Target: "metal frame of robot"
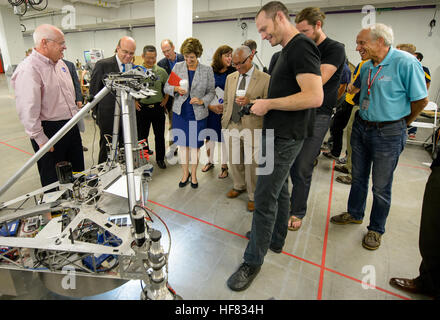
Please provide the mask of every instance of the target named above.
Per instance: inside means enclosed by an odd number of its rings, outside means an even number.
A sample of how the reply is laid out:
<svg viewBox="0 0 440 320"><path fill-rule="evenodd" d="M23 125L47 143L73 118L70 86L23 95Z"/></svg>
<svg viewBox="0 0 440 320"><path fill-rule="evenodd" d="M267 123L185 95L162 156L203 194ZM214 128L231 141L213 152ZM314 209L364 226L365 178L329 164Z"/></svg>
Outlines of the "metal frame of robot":
<svg viewBox="0 0 440 320"><path fill-rule="evenodd" d="M148 79L154 79L154 74L138 66L124 73L116 73L108 75L105 80L105 87L88 103L19 170L0 190L0 196L6 191L57 142L102 99L112 91L116 91L117 97L121 102L116 104L111 149L107 162L91 168L97 171L95 178L99 182L90 185L90 181L79 183L81 174L74 176L74 182L62 184L59 181L7 202L0 203L0 229L4 225L7 231L9 221L37 216L54 211L69 212L72 219L60 233L60 217L52 218L48 223L34 238L12 237L0 237L0 247L11 249L0 254L0 268L61 274L61 266L74 266L77 276L89 276L101 278L111 278L127 280L138 279L146 284L141 294L141 298L155 300L161 299L168 300L181 298L168 286L168 260L169 250L165 254L160 243L161 233L148 226L144 204L148 197L148 181L151 180L152 166L145 158L141 157L142 147L138 145L133 98L141 98L154 95L155 91L148 88ZM124 174L127 179L128 207L132 226L119 226L109 221L111 215L97 211L99 198L103 191ZM75 240L75 230L86 221L95 225L102 231L110 233L120 241L118 247ZM117 274L108 274L87 268L81 262L85 257L90 256L95 267L95 255L103 254L118 256ZM47 269L36 268L35 253L39 250L45 250L50 264ZM119 125L121 116L124 136L124 152L118 148ZM135 175L141 178L141 200L137 202ZM25 210L19 208L30 198L35 198L36 206ZM37 202L37 196L58 186L60 191L46 193L42 201ZM19 253L17 261L7 258L12 252ZM9 207L22 201L18 209ZM52 265L49 261L58 261Z"/></svg>

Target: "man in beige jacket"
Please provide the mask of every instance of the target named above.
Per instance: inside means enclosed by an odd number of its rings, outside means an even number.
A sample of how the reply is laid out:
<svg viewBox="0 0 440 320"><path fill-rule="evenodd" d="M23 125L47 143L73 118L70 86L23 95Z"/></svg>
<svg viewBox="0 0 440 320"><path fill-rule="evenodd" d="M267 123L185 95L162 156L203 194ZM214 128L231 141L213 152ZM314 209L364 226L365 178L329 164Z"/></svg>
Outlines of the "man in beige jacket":
<svg viewBox="0 0 440 320"><path fill-rule="evenodd" d="M256 69L252 63L253 57L252 51L246 46L242 46L233 51L232 64L237 70L237 71L229 75L226 80L224 97L224 107L222 119L222 125L225 141L228 147L229 161L231 175L233 182L233 187L227 194L227 198L235 198L245 191L248 193L248 202L247 207L248 211L254 211L254 193L257 179L256 174L256 170L257 164L256 159L258 155L261 133L256 135L255 129L262 129L263 123L263 117L254 114L240 115L240 110L245 106L251 103L256 99L267 98L270 76Z"/></svg>

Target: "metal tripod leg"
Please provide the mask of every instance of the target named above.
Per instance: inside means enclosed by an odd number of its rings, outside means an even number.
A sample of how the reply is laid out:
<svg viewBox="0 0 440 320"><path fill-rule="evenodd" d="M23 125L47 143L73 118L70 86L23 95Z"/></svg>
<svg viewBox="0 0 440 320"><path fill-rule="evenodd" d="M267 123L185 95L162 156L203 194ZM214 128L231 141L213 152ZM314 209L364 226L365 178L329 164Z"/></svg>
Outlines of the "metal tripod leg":
<svg viewBox="0 0 440 320"><path fill-rule="evenodd" d="M119 127L121 115L121 110L120 97L121 96L117 95L116 100L117 100L115 105L114 116L113 130L112 137L112 144L109 156L110 163L113 164L116 156L117 149L119 137Z"/></svg>
<svg viewBox="0 0 440 320"><path fill-rule="evenodd" d="M125 160L127 181L127 185L128 199L130 211L132 211L135 205L137 204L135 190L136 192L134 173L135 154L135 150L137 142L137 135L133 135L132 126L132 120L130 119L136 116L135 112L132 98L125 91L121 91L121 99L122 123L124 140Z"/></svg>

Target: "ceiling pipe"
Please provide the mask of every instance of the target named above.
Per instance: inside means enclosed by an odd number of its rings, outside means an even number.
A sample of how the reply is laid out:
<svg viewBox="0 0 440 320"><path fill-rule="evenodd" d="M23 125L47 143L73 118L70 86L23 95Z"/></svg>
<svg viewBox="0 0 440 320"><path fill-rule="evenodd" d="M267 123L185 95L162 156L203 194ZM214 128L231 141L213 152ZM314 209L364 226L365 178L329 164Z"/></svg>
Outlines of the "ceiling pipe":
<svg viewBox="0 0 440 320"><path fill-rule="evenodd" d="M120 8L120 1L112 2L113 1L97 0L71 0L72 4L81 3L95 6L99 7L108 8Z"/></svg>
<svg viewBox="0 0 440 320"><path fill-rule="evenodd" d="M65 31L64 34L71 33L75 33L96 31L117 30L141 28L150 27L155 27L155 23L148 23L150 24L130 25L117 27L103 28L84 29L78 30L73 30ZM389 8L377 8L376 10L377 12L396 11L421 10L419 9L435 9L437 5L421 5L419 6L393 7ZM335 10L325 11L325 15L332 14L339 14L358 13L362 12L362 9L352 9L350 10ZM236 21L238 18L229 18L225 19L220 19L200 21L193 21L193 24L213 23L220 22L225 22ZM239 18L243 21L245 20L249 21L252 20L252 21L256 18L255 17L243 17ZM295 14L290 14L291 18L297 15ZM24 35L27 33L32 34L28 30Z"/></svg>

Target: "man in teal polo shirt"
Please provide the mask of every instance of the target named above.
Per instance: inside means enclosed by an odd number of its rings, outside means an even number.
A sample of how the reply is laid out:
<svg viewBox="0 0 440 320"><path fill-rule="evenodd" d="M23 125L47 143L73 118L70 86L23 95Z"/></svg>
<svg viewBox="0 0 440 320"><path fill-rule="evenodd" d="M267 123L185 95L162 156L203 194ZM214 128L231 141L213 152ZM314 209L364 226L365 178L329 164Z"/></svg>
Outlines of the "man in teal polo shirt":
<svg viewBox="0 0 440 320"><path fill-rule="evenodd" d="M361 30L356 39L357 46L356 50L362 54L366 54L371 59L362 66L361 72L350 93L354 93L360 90L360 109L354 122L351 136L352 154L352 183L348 203L348 212L332 217L331 222L337 224L361 224L365 213L366 203L370 173L372 170L373 192L373 202L367 234L363 238L362 244L365 249L376 250L380 245L391 203L391 191L393 176L400 154L405 146L407 125L411 123L424 108L428 102L423 70L419 60L405 52L392 48L393 32L391 28L383 24L376 24L368 28Z"/></svg>
<svg viewBox="0 0 440 320"><path fill-rule="evenodd" d="M166 165L164 161L165 153L165 139L164 135L165 127L165 115L168 96L164 96L163 88L168 78L166 71L162 68L156 65L157 52L155 47L151 45L144 46L142 57L144 60L143 66L148 70L154 73L156 77L155 81L149 81L149 88L153 89L157 92L154 96L150 96L139 101L136 101L138 138L139 140L146 139L147 144L151 123L153 127L155 138L156 162L161 169L165 169Z"/></svg>

